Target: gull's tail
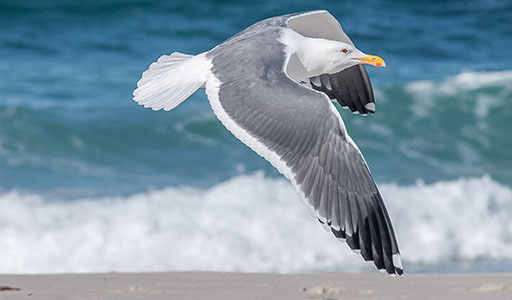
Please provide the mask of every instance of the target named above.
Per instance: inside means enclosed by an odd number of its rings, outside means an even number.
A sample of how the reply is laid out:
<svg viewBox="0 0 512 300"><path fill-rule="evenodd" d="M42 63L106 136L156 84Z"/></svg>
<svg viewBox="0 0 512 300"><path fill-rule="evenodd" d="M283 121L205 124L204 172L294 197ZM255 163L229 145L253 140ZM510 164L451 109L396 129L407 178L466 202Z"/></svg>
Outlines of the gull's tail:
<svg viewBox="0 0 512 300"><path fill-rule="evenodd" d="M210 72L211 63L206 57L206 53L202 53L196 56L175 52L170 55L163 55L155 62L142 74L142 78L138 81L136 90L133 93L133 100L139 104L156 110L164 109L166 111L173 109L190 96L198 89L205 86L204 85Z"/></svg>

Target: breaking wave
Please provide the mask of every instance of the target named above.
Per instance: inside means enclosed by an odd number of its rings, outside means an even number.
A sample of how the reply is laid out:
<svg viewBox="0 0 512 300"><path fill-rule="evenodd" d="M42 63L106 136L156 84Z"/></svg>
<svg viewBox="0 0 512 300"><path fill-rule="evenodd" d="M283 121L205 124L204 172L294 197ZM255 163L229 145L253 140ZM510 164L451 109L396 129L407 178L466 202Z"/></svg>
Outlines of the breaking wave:
<svg viewBox="0 0 512 300"><path fill-rule="evenodd" d="M0 195L0 273L29 273L139 271L202 270L259 272L358 271L374 269L328 233L308 214L290 184L282 178L269 178L260 173L238 176L210 188L172 187L126 196L73 200L53 200L33 193L14 190ZM508 260L512 257L512 190L486 176L478 178L465 178L428 184L419 181L412 185L382 184L381 189L397 233L406 270L417 265L437 265L456 262L470 263L480 259Z"/></svg>

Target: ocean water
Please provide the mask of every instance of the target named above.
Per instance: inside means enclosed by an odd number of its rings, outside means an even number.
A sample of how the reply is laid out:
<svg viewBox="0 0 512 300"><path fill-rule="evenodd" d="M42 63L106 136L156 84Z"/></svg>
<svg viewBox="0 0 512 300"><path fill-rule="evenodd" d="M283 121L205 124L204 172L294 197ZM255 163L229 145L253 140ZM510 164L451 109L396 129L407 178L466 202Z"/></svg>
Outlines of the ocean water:
<svg viewBox="0 0 512 300"><path fill-rule="evenodd" d="M0 1L0 273L204 270L263 272L296 272L319 271L374 272L372 265L364 262L320 227L301 203L290 184L265 161L232 136L214 116L202 89L172 112L156 112L137 106L130 97L142 72L161 55L177 51L194 54L207 50L260 19L281 14L312 9L328 9L339 21L360 50L384 57L388 67L368 70L375 90L377 113L366 118L340 109L348 130L361 149L382 192L397 233L406 272L465 272L512 271L512 59L512 3L508 1L363 1L90 1Z"/></svg>

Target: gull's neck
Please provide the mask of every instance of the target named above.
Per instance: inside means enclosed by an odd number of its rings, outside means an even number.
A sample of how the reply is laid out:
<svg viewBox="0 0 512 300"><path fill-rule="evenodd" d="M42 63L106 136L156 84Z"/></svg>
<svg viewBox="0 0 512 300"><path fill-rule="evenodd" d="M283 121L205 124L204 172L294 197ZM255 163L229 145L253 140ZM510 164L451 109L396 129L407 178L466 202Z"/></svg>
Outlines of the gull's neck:
<svg viewBox="0 0 512 300"><path fill-rule="evenodd" d="M296 32L290 29L284 29L280 40L285 46L285 50L288 60L285 70L289 77L296 81L300 81L326 73L322 64L323 50L322 44L329 41L324 39L316 38L310 38L303 36Z"/></svg>

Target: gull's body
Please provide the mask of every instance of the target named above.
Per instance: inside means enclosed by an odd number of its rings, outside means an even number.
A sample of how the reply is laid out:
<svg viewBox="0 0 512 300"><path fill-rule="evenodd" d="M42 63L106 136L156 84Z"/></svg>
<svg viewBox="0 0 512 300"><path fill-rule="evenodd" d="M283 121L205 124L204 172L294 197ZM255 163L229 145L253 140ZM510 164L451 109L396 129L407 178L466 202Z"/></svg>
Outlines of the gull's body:
<svg viewBox="0 0 512 300"><path fill-rule="evenodd" d="M200 88L204 86L213 111L225 127L244 143L267 160L290 181L313 214L339 239L346 241L353 250L360 251L365 260L372 260L378 268L390 274L402 274L399 251L389 216L363 156L346 131L342 118L329 98L336 98L342 105L362 114L373 113L375 108L371 86L362 62L378 65L384 63L357 50L335 19L324 10L275 17L258 22L209 51L193 56L175 52L169 56L163 56L144 73L134 94L134 100L148 108L171 110Z"/></svg>

